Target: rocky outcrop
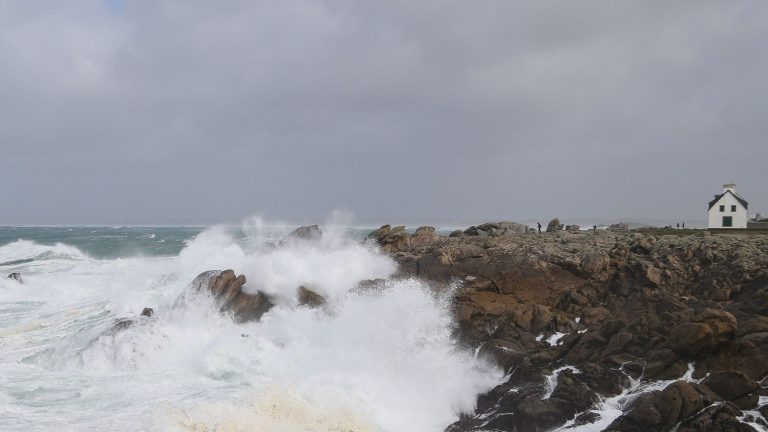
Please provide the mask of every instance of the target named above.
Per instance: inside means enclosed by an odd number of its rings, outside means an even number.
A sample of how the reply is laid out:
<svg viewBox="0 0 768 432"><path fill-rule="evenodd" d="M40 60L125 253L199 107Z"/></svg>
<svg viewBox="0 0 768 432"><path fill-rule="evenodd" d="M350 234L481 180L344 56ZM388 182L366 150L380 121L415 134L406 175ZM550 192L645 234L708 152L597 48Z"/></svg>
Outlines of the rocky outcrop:
<svg viewBox="0 0 768 432"><path fill-rule="evenodd" d="M15 272L14 273L10 273L7 277L9 279L15 280L17 282L21 284L23 282L21 273Z"/></svg>
<svg viewBox="0 0 768 432"><path fill-rule="evenodd" d="M317 307L321 307L325 305L328 301L323 296L303 286L300 286L297 291L297 302L299 306L304 306L316 308Z"/></svg>
<svg viewBox="0 0 768 432"><path fill-rule="evenodd" d="M563 230L564 226L560 221L559 218L553 218L548 224L546 230L548 233L555 232Z"/></svg>
<svg viewBox="0 0 768 432"><path fill-rule="evenodd" d="M369 239L373 239L380 247L385 252L399 252L409 250L411 245L411 235L405 230L405 226L397 226L393 228L389 225L385 225L367 235Z"/></svg>
<svg viewBox="0 0 768 432"><path fill-rule="evenodd" d="M493 237L516 234L524 234L528 233L528 227L529 226L508 221L502 221L504 222L486 223L476 226L472 226L464 230L461 234L469 236L489 237Z"/></svg>
<svg viewBox="0 0 768 432"><path fill-rule="evenodd" d="M554 235L491 236L462 234L390 252L400 264L400 274L427 279L437 290L457 283L461 286L454 296L454 312L458 323L457 338L469 348L480 348L480 354L494 360L508 372L508 381L478 399L477 411L449 427L448 431L514 430L519 432L549 430L571 420L584 424L596 421L598 414L589 411L596 399L616 396L629 387L631 379L648 383L660 380L678 380L664 389L639 395L609 429L618 431L641 430L742 430L742 410L755 410L760 392L768 394L768 390L756 387L768 374L768 237L716 235L701 238L695 234L667 235L663 233L600 230L576 233L559 232ZM546 398L547 377L559 370L556 389Z"/></svg>
<svg viewBox="0 0 768 432"><path fill-rule="evenodd" d="M219 310L223 313L231 313L236 321L243 322L258 320L261 316L272 308L273 304L264 293L249 294L241 290L246 281L245 275L236 276L233 270L227 270L221 271L215 270L201 273L192 281L190 289L186 295L197 295L203 293L210 294L218 304Z"/></svg>
<svg viewBox="0 0 768 432"><path fill-rule="evenodd" d="M287 239L291 239L312 240L318 239L322 236L322 232L318 225L310 225L296 228L295 230L288 234Z"/></svg>
<svg viewBox="0 0 768 432"><path fill-rule="evenodd" d="M410 242L411 246L417 247L426 245L431 243L437 241L440 237L436 232L434 227L426 226L418 227L412 236L411 234Z"/></svg>

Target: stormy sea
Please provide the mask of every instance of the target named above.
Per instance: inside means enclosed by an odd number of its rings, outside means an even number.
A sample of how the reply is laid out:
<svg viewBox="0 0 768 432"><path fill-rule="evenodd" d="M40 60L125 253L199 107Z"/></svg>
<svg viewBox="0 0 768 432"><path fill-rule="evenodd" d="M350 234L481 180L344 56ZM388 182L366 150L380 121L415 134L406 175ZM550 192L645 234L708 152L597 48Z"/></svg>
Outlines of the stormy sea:
<svg viewBox="0 0 768 432"><path fill-rule="evenodd" d="M215 431L420 432L441 431L474 408L477 396L503 381L503 373L497 366L458 346L447 299L415 279L387 279L397 269L393 260L363 240L367 231L328 226L320 238L297 242L282 241L291 228L267 227L255 220L237 227L0 227L0 431ZM211 269L231 269L248 277L244 290L266 292L276 305L258 321L244 323L217 309L210 296L184 296L196 275ZM310 287L328 301L322 309L299 306L295 294L298 286ZM361 279L385 279L381 289L356 290ZM140 315L145 308L152 308L151 317Z"/></svg>

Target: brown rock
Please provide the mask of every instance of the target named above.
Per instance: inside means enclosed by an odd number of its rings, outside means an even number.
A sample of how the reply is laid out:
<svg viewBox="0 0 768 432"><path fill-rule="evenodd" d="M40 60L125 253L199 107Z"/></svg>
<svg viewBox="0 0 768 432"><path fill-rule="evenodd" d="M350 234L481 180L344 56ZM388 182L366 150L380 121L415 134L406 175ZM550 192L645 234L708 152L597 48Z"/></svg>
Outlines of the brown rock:
<svg viewBox="0 0 768 432"><path fill-rule="evenodd" d="M243 322L257 320L274 306L264 293L249 294L241 290L246 281L245 275L236 276L233 270L211 271L204 272L197 276L191 284L190 291L193 295L205 292L209 293L217 302L222 313L232 312L236 321Z"/></svg>
<svg viewBox="0 0 768 432"><path fill-rule="evenodd" d="M319 307L324 306L327 302L325 298L321 295L303 286L300 286L297 291L298 306Z"/></svg>
<svg viewBox="0 0 768 432"><path fill-rule="evenodd" d="M411 235L410 243L412 247L416 247L431 243L435 241L439 240L440 236L435 232L435 228L430 226L424 226L417 228L413 235Z"/></svg>
<svg viewBox="0 0 768 432"><path fill-rule="evenodd" d="M587 253L582 256L580 262L580 266L588 275L597 275L607 270L611 262L609 254L593 253Z"/></svg>
<svg viewBox="0 0 768 432"><path fill-rule="evenodd" d="M682 422L676 432L755 432L754 428L741 422L738 418L743 414L734 404L727 403L720 405L714 405L706 408L691 418Z"/></svg>
<svg viewBox="0 0 768 432"><path fill-rule="evenodd" d="M726 401L732 401L755 392L759 389L759 384L745 375L744 373L736 371L720 371L711 373L701 384L707 386Z"/></svg>
<svg viewBox="0 0 768 432"><path fill-rule="evenodd" d="M368 238L374 239L383 251L391 253L405 251L409 249L411 245L410 243L411 235L406 231L404 226L398 226L393 228L389 225L385 225L372 232L368 236Z"/></svg>
<svg viewBox="0 0 768 432"><path fill-rule="evenodd" d="M701 312L693 318L693 322L679 325L672 330L669 336L670 345L675 352L686 358L698 358L717 350L727 344L734 337L736 330L736 318L726 311L707 309Z"/></svg>

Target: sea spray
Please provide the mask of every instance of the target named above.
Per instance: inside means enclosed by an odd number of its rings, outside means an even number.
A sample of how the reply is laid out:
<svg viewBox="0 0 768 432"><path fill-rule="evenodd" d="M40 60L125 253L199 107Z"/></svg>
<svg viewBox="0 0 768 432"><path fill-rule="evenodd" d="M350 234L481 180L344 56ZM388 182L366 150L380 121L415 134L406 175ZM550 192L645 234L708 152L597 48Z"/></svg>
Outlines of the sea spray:
<svg viewBox="0 0 768 432"><path fill-rule="evenodd" d="M6 333L0 358L0 409L13 415L0 418L0 430L49 430L66 425L67 430L255 430L304 431L440 431L461 413L472 411L477 394L490 389L502 379L500 370L455 347L449 290L439 295L416 279L390 280L373 290L354 289L360 279L388 278L396 269L394 261L358 239L327 233L315 241L279 242L284 236L265 233L263 227L250 225L241 229L213 228L198 235L177 256L98 259L82 253L60 258L53 274L40 264L15 265L28 275L26 286L3 284L0 305L13 318L0 321L0 330ZM260 322L237 324L204 297L174 307L175 302L199 271L230 268L247 276L246 290L268 292L278 303ZM298 285L308 286L328 299L328 305L320 310L297 306L295 296ZM117 319L131 319L134 324L122 330L114 330ZM144 305L156 309L153 318L137 317ZM35 302L23 300L24 289Z"/></svg>

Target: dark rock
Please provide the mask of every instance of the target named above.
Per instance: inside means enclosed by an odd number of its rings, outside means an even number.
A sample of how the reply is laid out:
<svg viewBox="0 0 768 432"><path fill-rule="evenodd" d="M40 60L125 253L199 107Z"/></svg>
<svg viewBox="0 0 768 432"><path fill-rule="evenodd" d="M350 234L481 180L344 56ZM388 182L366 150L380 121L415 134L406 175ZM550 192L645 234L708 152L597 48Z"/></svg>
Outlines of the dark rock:
<svg viewBox="0 0 768 432"><path fill-rule="evenodd" d="M152 317L152 316L154 313L153 308L148 307L144 307L140 315L143 316L148 317Z"/></svg>
<svg viewBox="0 0 768 432"><path fill-rule="evenodd" d="M705 309L694 317L693 322L681 324L674 328L669 335L670 346L675 352L684 357L693 359L702 357L726 345L735 335L737 322L735 317L726 311L709 309Z"/></svg>
<svg viewBox="0 0 768 432"><path fill-rule="evenodd" d="M738 371L718 371L710 374L702 383L710 388L723 399L727 401L732 401L755 392L760 388L759 384L751 379L743 373Z"/></svg>
<svg viewBox="0 0 768 432"><path fill-rule="evenodd" d="M14 280L21 284L23 282L21 273L17 272L15 272L8 275L7 278L10 279Z"/></svg>
<svg viewBox="0 0 768 432"><path fill-rule="evenodd" d="M291 239L312 240L318 239L322 236L322 232L319 227L320 226L316 225L303 226L297 228L289 234L288 234L287 238Z"/></svg>
<svg viewBox="0 0 768 432"><path fill-rule="evenodd" d="M754 428L741 422L738 418L743 414L735 405L728 403L724 404L709 406L690 418L682 422L676 432L755 432Z"/></svg>
<svg viewBox="0 0 768 432"><path fill-rule="evenodd" d="M324 306L327 302L325 298L321 295L303 286L300 286L297 291L297 300L299 306L306 306L315 308Z"/></svg>
<svg viewBox="0 0 768 432"><path fill-rule="evenodd" d="M700 392L690 383L683 381L678 381L659 391L653 392L637 399L626 413L613 422L606 430L628 432L655 431L663 432L668 431L681 421L698 412L713 402Z"/></svg>
<svg viewBox="0 0 768 432"><path fill-rule="evenodd" d="M127 329L133 326L137 322L133 319L129 318L122 318L116 320L111 328L107 331L106 335L114 335Z"/></svg>

